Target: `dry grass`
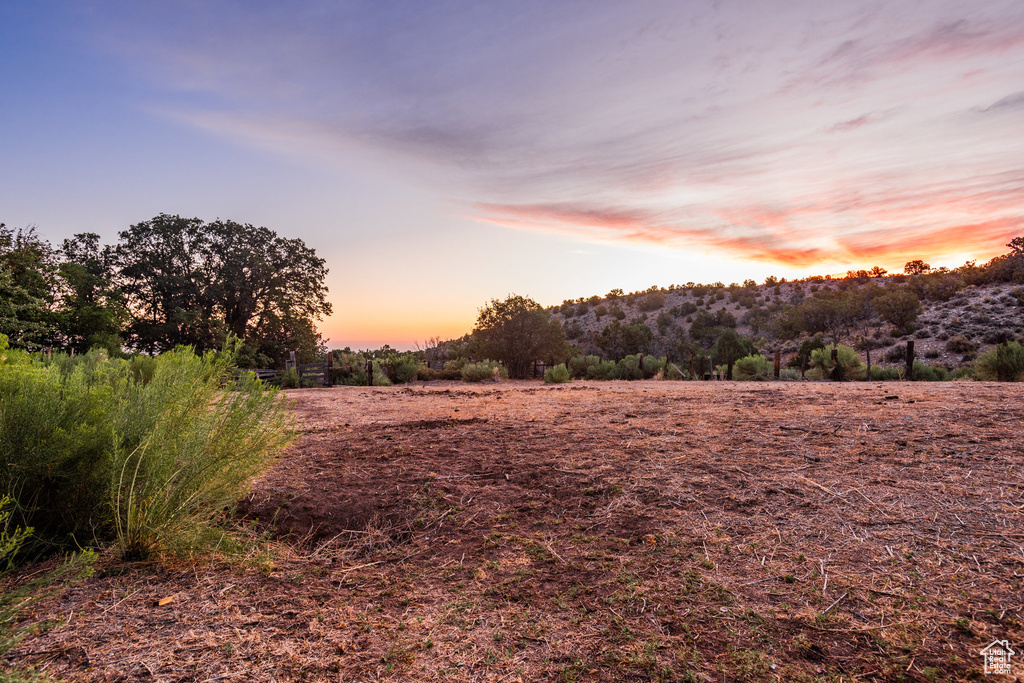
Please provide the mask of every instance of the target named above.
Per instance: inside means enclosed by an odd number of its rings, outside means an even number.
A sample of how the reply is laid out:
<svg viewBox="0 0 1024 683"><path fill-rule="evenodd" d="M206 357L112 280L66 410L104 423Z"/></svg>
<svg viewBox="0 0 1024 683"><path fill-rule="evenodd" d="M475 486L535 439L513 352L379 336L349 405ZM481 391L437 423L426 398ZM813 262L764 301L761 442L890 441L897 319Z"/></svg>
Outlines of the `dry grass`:
<svg viewBox="0 0 1024 683"><path fill-rule="evenodd" d="M977 651L996 638L1024 644L1024 486L1022 480L1024 386L983 384L584 383L555 387L513 382L474 387L346 388L293 392L306 434L242 506L249 520L274 521L276 554L237 564L171 562L144 566L106 564L98 576L37 605L30 619L64 621L25 641L13 658L72 680L455 680L460 681L962 680L981 673ZM152 602L167 595L175 600L160 608Z"/></svg>

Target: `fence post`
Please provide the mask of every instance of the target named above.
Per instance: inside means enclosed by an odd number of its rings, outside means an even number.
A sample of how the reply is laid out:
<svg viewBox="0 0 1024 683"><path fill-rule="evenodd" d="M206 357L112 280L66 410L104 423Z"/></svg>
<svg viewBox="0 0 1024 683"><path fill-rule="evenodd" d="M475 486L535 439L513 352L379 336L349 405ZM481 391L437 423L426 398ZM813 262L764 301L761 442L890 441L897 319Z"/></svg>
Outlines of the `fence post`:
<svg viewBox="0 0 1024 683"><path fill-rule="evenodd" d="M326 366L326 371L325 386L329 387L333 387L333 353L330 351L328 351Z"/></svg>
<svg viewBox="0 0 1024 683"><path fill-rule="evenodd" d="M776 351L774 355L774 377L777 381L780 377L781 357L781 351Z"/></svg>
<svg viewBox="0 0 1024 683"><path fill-rule="evenodd" d="M689 361L689 374L688 379L692 380L695 379L694 368L694 357L691 353Z"/></svg>
<svg viewBox="0 0 1024 683"><path fill-rule="evenodd" d="M913 368L914 364L914 340L908 340L906 347L906 368L905 379L911 382L914 378L914 372Z"/></svg>
<svg viewBox="0 0 1024 683"><path fill-rule="evenodd" d="M366 360L367 386L373 386L373 364L372 360Z"/></svg>

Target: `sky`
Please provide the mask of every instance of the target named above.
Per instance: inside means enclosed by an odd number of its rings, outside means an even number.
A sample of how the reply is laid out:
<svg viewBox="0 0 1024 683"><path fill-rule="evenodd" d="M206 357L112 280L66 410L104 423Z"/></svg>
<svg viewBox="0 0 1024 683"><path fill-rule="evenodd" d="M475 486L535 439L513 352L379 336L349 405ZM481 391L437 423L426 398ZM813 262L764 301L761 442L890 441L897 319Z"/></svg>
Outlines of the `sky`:
<svg viewBox="0 0 1024 683"><path fill-rule="evenodd" d="M432 337L452 338L471 330L481 305L517 292L548 306L579 297L675 284L831 274L878 265L897 273L912 258L951 267L1005 253L1008 240L1024 233L1024 2L1017 0L756 1L467 0L309 1L215 0L116 1L0 0L0 221L11 227L33 226L54 244L78 232L97 232L109 243L126 227L164 213L263 225L286 237L299 237L327 260L333 314L319 326L332 347L412 347Z"/></svg>

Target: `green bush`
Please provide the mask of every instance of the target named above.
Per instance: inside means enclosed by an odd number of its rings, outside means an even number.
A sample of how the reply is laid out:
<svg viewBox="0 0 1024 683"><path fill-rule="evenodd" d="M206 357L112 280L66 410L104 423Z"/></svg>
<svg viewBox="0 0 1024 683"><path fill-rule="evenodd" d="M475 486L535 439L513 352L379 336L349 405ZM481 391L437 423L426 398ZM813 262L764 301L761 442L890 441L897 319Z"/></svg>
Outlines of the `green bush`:
<svg viewBox="0 0 1024 683"><path fill-rule="evenodd" d="M399 383L407 383L417 378L421 366L418 362L411 360L406 360L397 364L394 370L395 374L395 381Z"/></svg>
<svg viewBox="0 0 1024 683"><path fill-rule="evenodd" d="M871 379L877 381L890 381L901 380L906 372L904 366L885 366L871 365Z"/></svg>
<svg viewBox="0 0 1024 683"><path fill-rule="evenodd" d="M572 381L569 371L564 364L558 364L546 370L543 378L545 383L566 383Z"/></svg>
<svg viewBox="0 0 1024 683"><path fill-rule="evenodd" d="M604 380L609 380L616 379L616 373L617 365L614 361L608 360L588 367L586 377L587 379Z"/></svg>
<svg viewBox="0 0 1024 683"><path fill-rule="evenodd" d="M392 386L393 384L388 374L386 365L379 361L375 360L372 362L373 382L373 386Z"/></svg>
<svg viewBox="0 0 1024 683"><path fill-rule="evenodd" d="M644 378L651 378L664 373L665 366L667 361L664 357L660 358L650 355L645 355L642 359L641 369Z"/></svg>
<svg viewBox="0 0 1024 683"><path fill-rule="evenodd" d="M590 355L585 356L579 355L570 359L568 369L572 378L586 378L589 368L598 364L601 362L600 356Z"/></svg>
<svg viewBox="0 0 1024 683"><path fill-rule="evenodd" d="M780 368L780 380L800 380L800 372L796 369L786 367L788 368Z"/></svg>
<svg viewBox="0 0 1024 683"><path fill-rule="evenodd" d="M964 380L975 380L974 368L970 366L958 368L951 373L949 379L953 381Z"/></svg>
<svg viewBox="0 0 1024 683"><path fill-rule="evenodd" d="M285 389L295 389L301 387L301 379L296 369L294 368L290 368L284 372L281 377L281 387Z"/></svg>
<svg viewBox="0 0 1024 683"><path fill-rule="evenodd" d="M431 381L439 379L441 373L432 369L426 365L422 365L418 367L417 372L416 379L422 381Z"/></svg>
<svg viewBox="0 0 1024 683"><path fill-rule="evenodd" d="M639 355L628 355L619 361L616 366L615 375L615 379L630 380L638 380L643 379L643 372Z"/></svg>
<svg viewBox="0 0 1024 683"><path fill-rule="evenodd" d="M497 361L485 360L484 361L475 363L469 363L463 366L461 373L461 379L465 382L478 382L493 379L497 377L504 379L508 379L508 374L504 367Z"/></svg>
<svg viewBox="0 0 1024 683"><path fill-rule="evenodd" d="M835 347L832 343L820 349L814 349L811 353L811 361L822 377L827 377L837 379L853 379L863 374L864 367L859 356L855 350L850 347L843 345ZM837 361L833 361L832 356L833 347L837 349ZM837 364L840 372L835 372Z"/></svg>
<svg viewBox="0 0 1024 683"><path fill-rule="evenodd" d="M8 495L3 495L0 499L0 578L14 566L15 559L26 540L32 533L32 528L14 527L11 523L11 510L14 506L14 502Z"/></svg>
<svg viewBox="0 0 1024 683"><path fill-rule="evenodd" d="M949 373L947 369L940 366L928 365L920 361L914 361L914 380L919 381L947 381L949 378Z"/></svg>
<svg viewBox="0 0 1024 683"><path fill-rule="evenodd" d="M77 548L96 543L117 542L126 556L142 557L154 550L194 545L207 533L244 492L247 483L270 463L290 436L286 413L276 394L247 372L239 381L227 383L233 352L209 353L197 357L190 349L180 348L155 358L150 382L136 380L132 362L87 354L72 361L63 356L50 363L0 355L0 492L14 499L19 526L34 527L33 542L52 549Z"/></svg>
<svg viewBox="0 0 1024 683"><path fill-rule="evenodd" d="M773 379L774 375L774 367L773 363L760 354L746 356L740 359L734 364L733 373L733 379L740 381L769 381Z"/></svg>
<svg viewBox="0 0 1024 683"><path fill-rule="evenodd" d="M1024 381L1024 347L1018 342L1009 342L1004 344L999 344L978 356L974 364L974 374L977 379L985 381Z"/></svg>

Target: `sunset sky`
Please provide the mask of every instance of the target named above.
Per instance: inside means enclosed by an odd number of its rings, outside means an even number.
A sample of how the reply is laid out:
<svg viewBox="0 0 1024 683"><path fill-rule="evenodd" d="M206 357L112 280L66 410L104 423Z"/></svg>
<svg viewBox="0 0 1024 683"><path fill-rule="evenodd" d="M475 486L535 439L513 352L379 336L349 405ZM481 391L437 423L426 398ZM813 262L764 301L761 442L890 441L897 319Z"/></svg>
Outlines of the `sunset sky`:
<svg viewBox="0 0 1024 683"><path fill-rule="evenodd" d="M332 347L410 346L431 336L456 337L471 329L479 306L515 291L546 305L621 288L832 273L880 265L895 272L914 258L951 267L1001 254L1010 238L1024 234L1024 3L1019 0L754 1L464 0L75 2L2 0L0 6L0 221L13 228L33 225L52 242L89 230L113 243L118 231L162 212L258 224L304 240L327 260L334 315L320 327Z"/></svg>

